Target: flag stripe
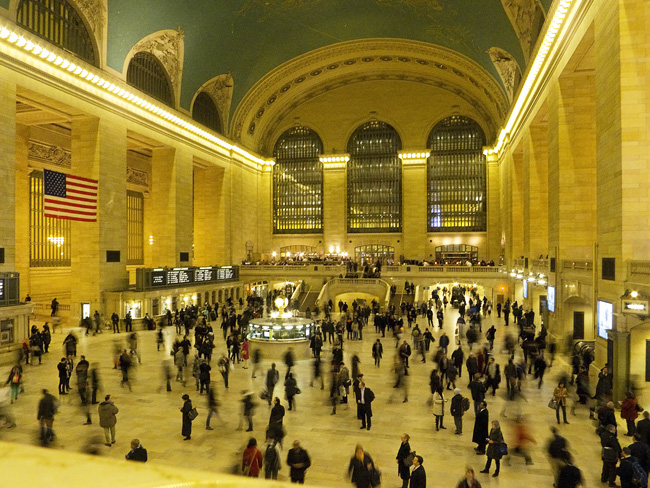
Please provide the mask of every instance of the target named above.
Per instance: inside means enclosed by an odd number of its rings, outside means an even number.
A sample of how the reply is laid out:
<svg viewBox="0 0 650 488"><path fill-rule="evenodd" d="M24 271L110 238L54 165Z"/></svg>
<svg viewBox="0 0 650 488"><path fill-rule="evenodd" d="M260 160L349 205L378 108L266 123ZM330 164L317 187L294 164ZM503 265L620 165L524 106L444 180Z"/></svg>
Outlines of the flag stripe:
<svg viewBox="0 0 650 488"><path fill-rule="evenodd" d="M94 210L96 211L96 205L87 205L74 203L70 202L64 203L59 202L54 199L47 198L45 201L50 204L51 208L52 208L57 205L64 207L69 207L82 208Z"/></svg>
<svg viewBox="0 0 650 488"><path fill-rule="evenodd" d="M66 178L70 180L77 180L94 184L96 184L99 182L96 180L90 179L72 175L66 175Z"/></svg>
<svg viewBox="0 0 650 488"><path fill-rule="evenodd" d="M92 185L84 184L73 182L69 182L68 185L68 187L82 188L94 190L97 190L97 185Z"/></svg>
<svg viewBox="0 0 650 488"><path fill-rule="evenodd" d="M45 214L45 217L56 218L61 219L78 221L85 222L94 222L98 221L94 217L84 218L70 216L54 214Z"/></svg>
<svg viewBox="0 0 650 488"><path fill-rule="evenodd" d="M68 194L72 193L73 194L86 195L90 196L94 196L96 195L96 191L94 192L83 191L71 188L68 188L67 191Z"/></svg>

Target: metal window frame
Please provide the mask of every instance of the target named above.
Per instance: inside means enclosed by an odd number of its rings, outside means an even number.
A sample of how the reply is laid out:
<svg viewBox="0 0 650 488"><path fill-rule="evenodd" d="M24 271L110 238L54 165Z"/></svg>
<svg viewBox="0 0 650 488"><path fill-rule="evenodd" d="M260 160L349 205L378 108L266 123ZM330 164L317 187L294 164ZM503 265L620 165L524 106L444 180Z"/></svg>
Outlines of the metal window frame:
<svg viewBox="0 0 650 488"><path fill-rule="evenodd" d="M402 162L397 153L401 148L401 140L396 130L388 124L380 121L371 121L357 128L348 141L347 152L351 155L347 167L347 225L348 233L396 233L402 231Z"/></svg>
<svg viewBox="0 0 650 488"><path fill-rule="evenodd" d="M136 52L130 61L127 71L127 83L148 95L171 107L174 105L174 92L170 78L165 68L156 56L148 52Z"/></svg>
<svg viewBox="0 0 650 488"><path fill-rule="evenodd" d="M44 190L44 180L43 171L35 170L29 174L29 217L30 267L67 267L71 265L71 221L66 219L57 219L44 216L44 204L43 200ZM56 243L58 238L63 238L63 242Z"/></svg>
<svg viewBox="0 0 650 488"><path fill-rule="evenodd" d="M200 92L195 99L192 108L192 118L197 122L218 133L222 133L222 128L220 115L218 109L210 95L205 92Z"/></svg>
<svg viewBox="0 0 650 488"><path fill-rule="evenodd" d="M276 163L273 168L273 234L317 234L323 232L323 165L320 161L320 156L323 152L323 146L322 141L316 132L306 127L298 126L285 131L277 141L273 152L276 159Z"/></svg>
<svg viewBox="0 0 650 488"><path fill-rule="evenodd" d="M127 265L135 265L144 264L144 197L143 193L130 190L127 190Z"/></svg>
<svg viewBox="0 0 650 488"><path fill-rule="evenodd" d="M427 146L431 151L427 166L427 224L428 232L485 232L487 227L487 164L483 149L485 142L485 135L478 123L472 119L464 116L454 115L439 122L432 130L429 136Z"/></svg>
<svg viewBox="0 0 650 488"><path fill-rule="evenodd" d="M86 26L81 16L67 0L21 0L17 9L16 23L32 33L73 54L94 66L98 65L93 38Z"/></svg>

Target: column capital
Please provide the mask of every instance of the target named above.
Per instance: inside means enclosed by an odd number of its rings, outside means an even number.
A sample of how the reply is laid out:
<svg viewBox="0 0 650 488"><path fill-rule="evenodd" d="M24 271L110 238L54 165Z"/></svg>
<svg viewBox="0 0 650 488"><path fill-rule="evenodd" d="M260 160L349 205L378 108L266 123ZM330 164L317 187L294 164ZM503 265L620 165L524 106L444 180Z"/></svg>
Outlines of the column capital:
<svg viewBox="0 0 650 488"><path fill-rule="evenodd" d="M404 150L398 151L398 156L402 161L402 165L414 165L416 166L425 164L431 152L429 149L417 149L415 150Z"/></svg>
<svg viewBox="0 0 650 488"><path fill-rule="evenodd" d="M325 170L338 169L345 169L348 162L350 158L349 154L342 154L325 154L320 156L320 161L323 165Z"/></svg>

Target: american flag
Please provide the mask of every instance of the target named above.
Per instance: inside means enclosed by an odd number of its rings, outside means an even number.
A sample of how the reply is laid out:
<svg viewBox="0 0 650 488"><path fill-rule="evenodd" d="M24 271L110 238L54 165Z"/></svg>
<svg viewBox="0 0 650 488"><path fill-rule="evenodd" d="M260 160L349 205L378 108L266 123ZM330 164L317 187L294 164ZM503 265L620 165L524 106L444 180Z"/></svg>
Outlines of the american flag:
<svg viewBox="0 0 650 488"><path fill-rule="evenodd" d="M53 171L44 170L44 213L45 217L64 219L88 222L97 222L97 203L98 181Z"/></svg>

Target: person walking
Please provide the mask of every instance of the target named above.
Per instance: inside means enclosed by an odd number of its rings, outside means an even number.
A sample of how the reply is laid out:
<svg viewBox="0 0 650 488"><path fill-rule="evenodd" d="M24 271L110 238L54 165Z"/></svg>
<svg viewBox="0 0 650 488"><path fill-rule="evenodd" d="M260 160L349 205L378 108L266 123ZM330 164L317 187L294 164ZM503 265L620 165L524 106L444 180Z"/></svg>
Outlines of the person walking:
<svg viewBox="0 0 650 488"><path fill-rule="evenodd" d="M477 444L475 450L477 455L485 455L485 447L487 443L489 420L489 413L487 409L487 405L485 401L481 401L478 414L476 415L473 433L472 442Z"/></svg>
<svg viewBox="0 0 650 488"><path fill-rule="evenodd" d="M276 364L272 363L270 368L267 372L265 383L266 390L265 393L269 406L270 406L273 398L273 394L275 386L279 380L279 373L276 368Z"/></svg>
<svg viewBox="0 0 650 488"><path fill-rule="evenodd" d="M182 400L184 400L183 406L179 409L182 413L182 435L184 436L184 440L191 440L192 423L192 419L190 417L190 412L193 408L192 403L188 394L182 395Z"/></svg>
<svg viewBox="0 0 650 488"><path fill-rule="evenodd" d="M263 463L265 479L272 479L277 480L278 473L281 468L280 451L278 444L274 439L267 439L264 448Z"/></svg>
<svg viewBox="0 0 650 488"><path fill-rule="evenodd" d="M285 394L288 404L288 411L296 410L296 407L294 398L300 391L297 385L295 378L293 377L293 373L289 373L287 378L284 384L285 390Z"/></svg>
<svg viewBox="0 0 650 488"><path fill-rule="evenodd" d="M230 369L231 364L229 359L226 354L223 354L221 358L219 359L218 364L219 369L224 381L225 388L228 388L228 381Z"/></svg>
<svg viewBox="0 0 650 488"><path fill-rule="evenodd" d="M247 419L248 425L247 432L253 431L253 424L252 420L254 411L253 392L247 391L245 389L242 393L242 412L243 419Z"/></svg>
<svg viewBox="0 0 650 488"><path fill-rule="evenodd" d="M57 366L59 381L59 395L63 395L67 394L66 386L67 376L67 367L66 358L63 356Z"/></svg>
<svg viewBox="0 0 650 488"><path fill-rule="evenodd" d="M267 437L274 439L281 444L282 440L284 436L283 419L285 415L285 408L281 404L280 398L276 397L274 399L274 405L271 411L269 419L268 432Z"/></svg>
<svg viewBox="0 0 650 488"><path fill-rule="evenodd" d="M404 433L401 437L401 443L396 456L398 467L398 475L402 480L402 488L408 488L410 476L410 467L411 457L410 459L411 450L409 442L410 438L408 434Z"/></svg>
<svg viewBox="0 0 650 488"><path fill-rule="evenodd" d="M98 405L99 424L104 430L106 443L104 444L109 447L116 442L115 437L115 427L117 420L116 416L119 411L118 407L115 406L110 394L105 396L105 400Z"/></svg>
<svg viewBox="0 0 650 488"><path fill-rule="evenodd" d="M21 385L22 381L22 370L20 365L15 365L11 370L8 377L7 381L4 385L10 385L11 390L11 394L10 403L14 403L15 400L17 400Z"/></svg>
<svg viewBox="0 0 650 488"><path fill-rule="evenodd" d="M241 351L241 357L243 361L243 369L248 369L249 351L249 347L250 347L249 343L248 338L245 338L242 344Z"/></svg>
<svg viewBox="0 0 650 488"><path fill-rule="evenodd" d="M38 404L37 419L40 424L40 438L43 446L47 446L54 440L55 436L53 429L54 415L56 414L58 406L57 402L53 395L49 394L48 389L43 389L42 392L43 395Z"/></svg>
<svg viewBox="0 0 650 488"><path fill-rule="evenodd" d="M208 412L206 420L206 430L212 430L214 429L210 426L210 422L212 415L216 415L219 420L224 423L219 414L218 409L219 403L216 396L216 392L214 387L210 385L206 392L207 394Z"/></svg>
<svg viewBox="0 0 650 488"><path fill-rule="evenodd" d="M311 466L311 461L308 452L302 448L299 440L294 440L292 449L288 451L286 462L290 469L290 479L292 483L304 484L306 470Z"/></svg>
<svg viewBox="0 0 650 488"><path fill-rule="evenodd" d="M348 468L348 473L351 477L351 482L358 488L369 488L373 485L372 480L373 476L376 472L373 461L370 455L366 453L361 445L357 445L355 449L355 454L351 459ZM377 482L375 486L379 484Z"/></svg>
<svg viewBox="0 0 650 488"><path fill-rule="evenodd" d="M262 465L262 455L260 451L257 447L257 441L255 438L251 438L248 442L247 447L244 451L242 457L242 472L244 476L258 478Z"/></svg>
<svg viewBox="0 0 650 488"><path fill-rule="evenodd" d="M561 380L555 389L553 394L553 398L556 403L556 419L558 424L560 424L560 409L562 410L563 418L565 424L570 424L567 420L566 413L566 403L568 395L568 391L563 380Z"/></svg>
<svg viewBox="0 0 650 488"><path fill-rule="evenodd" d="M563 451L562 456L562 464L558 472L557 481L555 485L558 488L576 488L584 485L584 479L580 470L573 463L573 459L571 455L568 451Z"/></svg>
<svg viewBox="0 0 650 488"><path fill-rule="evenodd" d="M465 471L465 478L458 483L457 488L482 488L480 482L476 480L474 469L468 466Z"/></svg>
<svg viewBox="0 0 650 488"><path fill-rule="evenodd" d="M609 482L609 487L616 487L615 481L616 479L616 466L621 454L621 447L616 435L616 426L611 424L606 427L604 432L601 435L601 447L602 445L601 458L603 464L601 474L601 483Z"/></svg>
<svg viewBox="0 0 650 488"><path fill-rule="evenodd" d="M380 339L378 338L372 347L372 355L374 359L375 364L378 368L380 366L380 362L382 358L383 352L383 346L381 343Z"/></svg>
<svg viewBox="0 0 650 488"><path fill-rule="evenodd" d="M485 468L480 473L488 473L491 466L492 460L494 460L496 465L496 469L492 477L498 477L500 470L500 460L502 456L501 449L501 445L505 442L501 431L499 422L493 419L492 423L492 427L489 434L487 450L486 452L487 456L487 462Z"/></svg>
<svg viewBox="0 0 650 488"><path fill-rule="evenodd" d="M411 473L411 477L409 487L412 488L426 488L426 473L424 467L422 466L423 460L422 456L416 455L413 459L413 470Z"/></svg>

